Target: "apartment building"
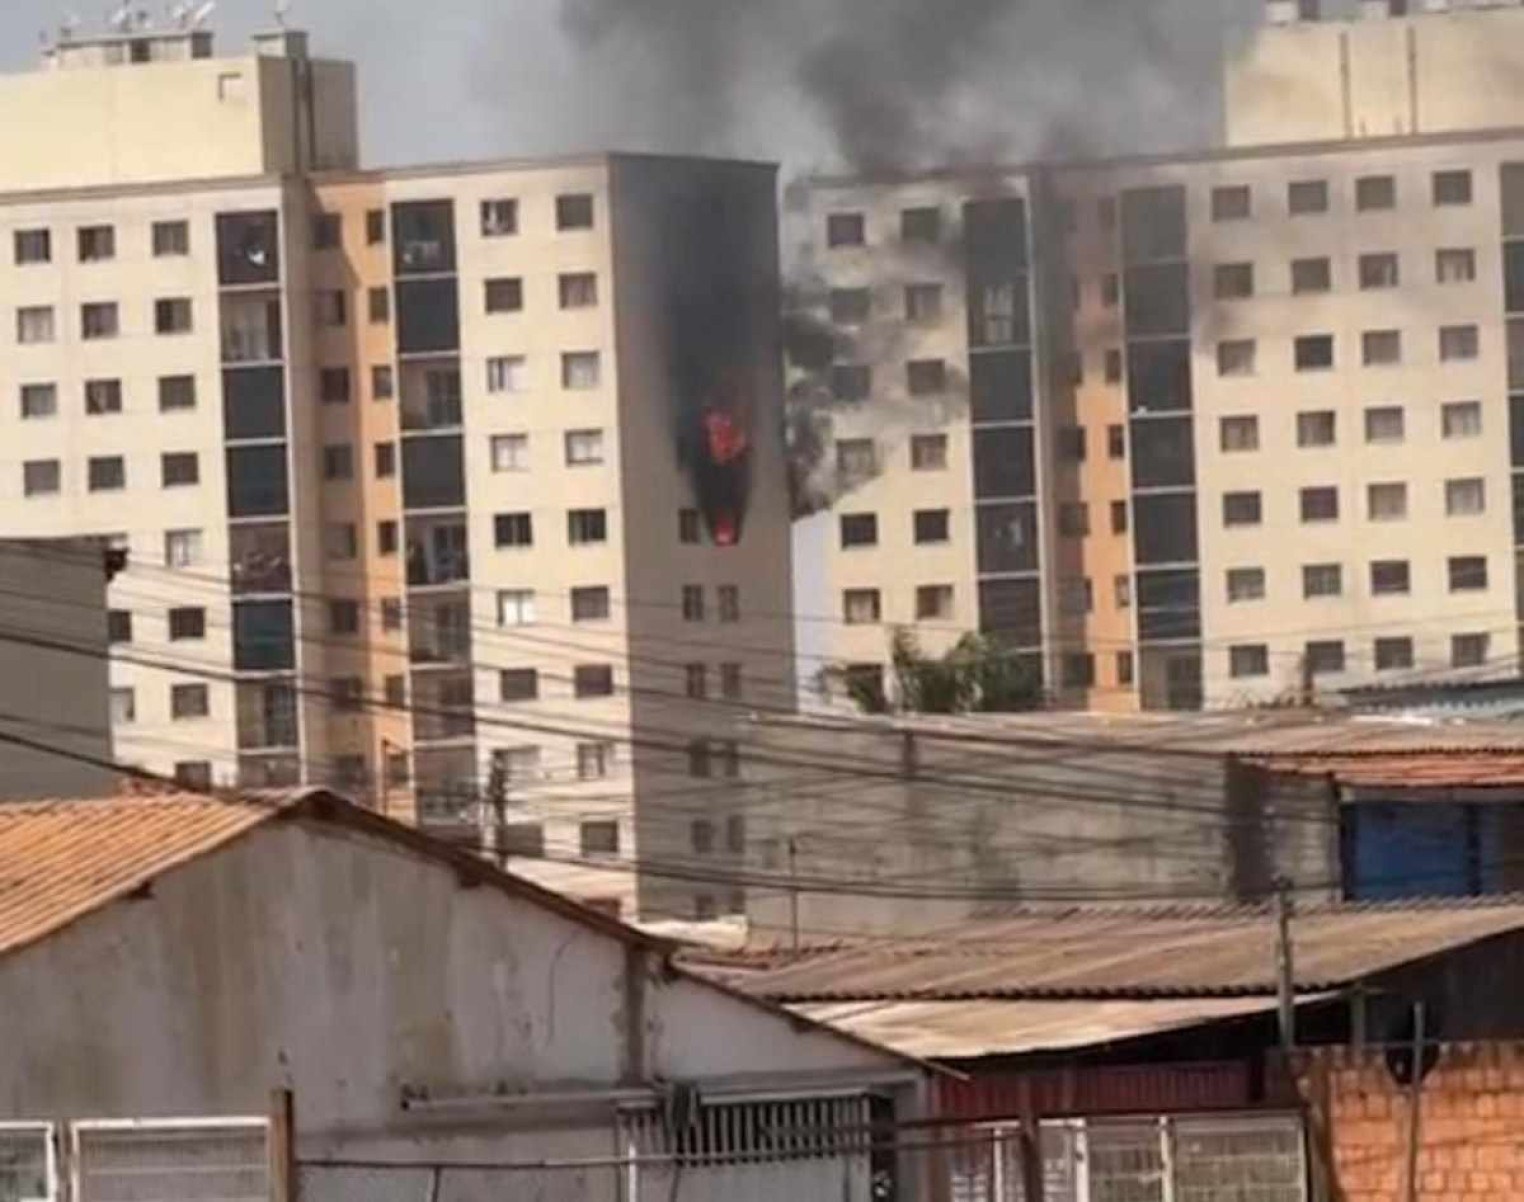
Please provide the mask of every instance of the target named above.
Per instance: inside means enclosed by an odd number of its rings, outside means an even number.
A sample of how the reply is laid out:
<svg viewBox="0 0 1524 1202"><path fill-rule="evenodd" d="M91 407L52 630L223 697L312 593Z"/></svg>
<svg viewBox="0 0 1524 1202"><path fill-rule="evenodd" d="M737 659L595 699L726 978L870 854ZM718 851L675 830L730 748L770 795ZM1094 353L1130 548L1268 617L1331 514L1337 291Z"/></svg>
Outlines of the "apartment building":
<svg viewBox="0 0 1524 1202"><path fill-rule="evenodd" d="M116 753L197 785L326 783L379 808L490 846L521 872L625 914L702 916L743 907L745 898L701 881L634 876L632 858L721 865L745 851L744 817L722 800L748 770L731 730L733 714L793 698L789 521L781 429L775 176L769 165L615 155L373 171L359 165L353 67L312 57L298 30L261 36L248 57L216 58L206 30L132 28L101 38L75 36L49 49L45 70L0 81L0 292L10 310L0 347L6 534L110 536L130 554L111 590ZM64 116L44 136L14 115L45 105Z"/></svg>
<svg viewBox="0 0 1524 1202"><path fill-rule="evenodd" d="M835 335L835 361L815 373L824 511L803 524L830 549L828 570L800 578L798 608L832 620L813 650L870 678L884 668L890 626L910 626L933 652L978 629L1037 671L1057 703L1105 710L1214 708L1297 699L1351 685L1518 670L1517 544L1524 533L1514 471L1524 463L1524 325L1517 318L1524 296L1524 9L1366 4L1357 19L1323 20L1313 4L1270 4L1265 28L1226 68L1227 145L1185 154L931 173L908 179L817 179L794 219L817 316Z"/></svg>

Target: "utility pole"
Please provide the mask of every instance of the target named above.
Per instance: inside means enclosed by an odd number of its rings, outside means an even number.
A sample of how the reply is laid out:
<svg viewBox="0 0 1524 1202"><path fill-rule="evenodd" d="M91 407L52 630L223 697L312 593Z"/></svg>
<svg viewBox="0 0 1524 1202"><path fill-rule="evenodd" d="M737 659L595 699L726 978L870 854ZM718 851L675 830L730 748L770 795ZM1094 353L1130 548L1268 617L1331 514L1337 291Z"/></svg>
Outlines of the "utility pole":
<svg viewBox="0 0 1524 1202"><path fill-rule="evenodd" d="M506 870L508 863L508 853L506 845L506 815L508 786L506 770L501 763L495 761L490 770L486 790L486 805L481 816L483 847L489 858L501 868Z"/></svg>
<svg viewBox="0 0 1524 1202"><path fill-rule="evenodd" d="M790 924L793 950L798 952L800 944L799 907L799 895L796 875L797 863L797 841L795 836L790 835L787 842L788 862L790 885Z"/></svg>
<svg viewBox="0 0 1524 1202"><path fill-rule="evenodd" d="M1293 950L1291 930L1291 904L1288 881L1283 877L1277 880L1276 907L1277 931L1277 983L1279 1028L1282 1050L1288 1054L1295 1048L1295 1011Z"/></svg>
<svg viewBox="0 0 1524 1202"><path fill-rule="evenodd" d="M1418 1202L1418 1169L1421 1127L1420 1107L1424 1072L1423 1063L1425 1040L1425 1003L1420 999L1413 1005L1414 1032L1412 1046L1412 1059L1410 1069L1408 1122L1406 1156L1405 1193L1406 1202Z"/></svg>

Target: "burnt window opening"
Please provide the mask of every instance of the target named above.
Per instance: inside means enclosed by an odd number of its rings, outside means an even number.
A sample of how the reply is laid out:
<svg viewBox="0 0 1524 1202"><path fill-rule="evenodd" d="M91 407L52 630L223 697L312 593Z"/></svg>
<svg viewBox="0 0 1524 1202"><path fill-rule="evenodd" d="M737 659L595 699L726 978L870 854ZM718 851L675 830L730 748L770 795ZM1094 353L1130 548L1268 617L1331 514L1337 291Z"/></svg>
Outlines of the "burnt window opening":
<svg viewBox="0 0 1524 1202"><path fill-rule="evenodd" d="M403 484L403 505L409 509L436 509L455 508L464 505L465 494L462 437L458 435L434 435L425 437L410 437L404 440L402 450Z"/></svg>
<svg viewBox="0 0 1524 1202"><path fill-rule="evenodd" d="M865 245L865 216L861 213L832 213L826 217L826 241L829 248L858 247Z"/></svg>
<svg viewBox="0 0 1524 1202"><path fill-rule="evenodd" d="M1135 414L1191 410L1193 403L1191 348L1188 339L1150 342L1130 342L1127 348L1127 383L1130 412Z"/></svg>
<svg viewBox="0 0 1524 1202"><path fill-rule="evenodd" d="M1030 420L1033 410L1032 355L1025 351L1001 351L977 354L970 357L970 397L972 422L977 423Z"/></svg>
<svg viewBox="0 0 1524 1202"><path fill-rule="evenodd" d="M934 207L919 207L903 210L901 214L901 238L903 242L915 244L937 244L941 239L941 211Z"/></svg>
<svg viewBox="0 0 1524 1202"><path fill-rule="evenodd" d="M832 396L837 400L843 402L859 402L867 400L870 396L872 383L871 368L865 365L849 364L837 364L832 366L830 374Z"/></svg>
<svg viewBox="0 0 1524 1202"><path fill-rule="evenodd" d="M1128 268L1124 282L1124 315L1129 336L1155 336L1188 334L1190 329L1189 266L1184 263L1170 263Z"/></svg>
<svg viewBox="0 0 1524 1202"><path fill-rule="evenodd" d="M456 271L456 252L453 202L449 200L406 202L392 206L392 221L394 271L399 276L425 274L447 274Z"/></svg>
<svg viewBox="0 0 1524 1202"><path fill-rule="evenodd" d="M233 286L277 282L280 274L280 247L278 214L272 211L220 213L216 219L219 284Z"/></svg>
<svg viewBox="0 0 1524 1202"><path fill-rule="evenodd" d="M588 193L571 193L557 196L555 205L556 213L556 226L559 231L586 230L593 229L595 222L595 210L594 197Z"/></svg>
<svg viewBox="0 0 1524 1202"><path fill-rule="evenodd" d="M1189 487L1195 483L1195 456L1191 418L1172 418L1134 422L1131 430L1133 487L1141 489L1164 487Z"/></svg>
<svg viewBox="0 0 1524 1202"><path fill-rule="evenodd" d="M457 350L459 346L459 301L456 281L452 278L436 279L402 279L396 283L396 322L398 351L403 354L437 353Z"/></svg>
<svg viewBox="0 0 1524 1202"><path fill-rule="evenodd" d="M1186 258L1187 235L1186 192L1181 186L1127 190L1122 197L1122 241L1124 263L1136 264Z"/></svg>
<svg viewBox="0 0 1524 1202"><path fill-rule="evenodd" d="M973 438L975 497L982 499L1032 496L1035 492L1034 443L1032 429L1023 427L976 428Z"/></svg>
<svg viewBox="0 0 1524 1202"><path fill-rule="evenodd" d="M223 370L224 435L230 440L276 438L285 437L285 421L284 370L279 367L253 367Z"/></svg>
<svg viewBox="0 0 1524 1202"><path fill-rule="evenodd" d="M1134 498L1132 513L1136 562L1141 565L1154 565L1194 563L1198 558L1197 509L1195 494L1191 493L1142 494Z"/></svg>

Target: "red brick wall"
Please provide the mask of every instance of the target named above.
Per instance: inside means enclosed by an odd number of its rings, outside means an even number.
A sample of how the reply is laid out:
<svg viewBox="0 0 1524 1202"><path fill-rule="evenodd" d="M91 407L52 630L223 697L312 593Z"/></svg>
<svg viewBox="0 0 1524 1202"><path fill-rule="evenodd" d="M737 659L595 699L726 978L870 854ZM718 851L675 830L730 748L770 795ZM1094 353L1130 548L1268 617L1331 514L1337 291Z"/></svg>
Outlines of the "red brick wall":
<svg viewBox="0 0 1524 1202"><path fill-rule="evenodd" d="M1521 1202L1524 1198L1524 1043L1445 1044L1436 1065L1422 1083L1416 1196L1426 1202ZM1403 1202L1405 1185L1409 1123L1409 1090L1392 1079L1381 1051L1334 1048L1301 1054L1296 1061L1298 1083L1308 1104L1309 1134L1316 1181L1322 1165L1330 1202Z"/></svg>

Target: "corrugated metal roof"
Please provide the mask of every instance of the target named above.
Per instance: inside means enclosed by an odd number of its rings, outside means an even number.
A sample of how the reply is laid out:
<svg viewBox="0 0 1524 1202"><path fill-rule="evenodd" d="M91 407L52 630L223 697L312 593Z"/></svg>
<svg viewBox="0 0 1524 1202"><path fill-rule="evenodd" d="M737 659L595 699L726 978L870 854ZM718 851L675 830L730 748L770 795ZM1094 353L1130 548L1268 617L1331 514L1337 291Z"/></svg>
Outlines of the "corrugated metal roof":
<svg viewBox="0 0 1524 1202"><path fill-rule="evenodd" d="M130 794L101 800L63 800L0 804L0 955L22 947L115 899L126 896L162 872L189 861L233 839L276 814L299 795L273 795L236 802L190 793Z"/></svg>
<svg viewBox="0 0 1524 1202"><path fill-rule="evenodd" d="M732 982L760 996L789 1003L892 1000L1088 1000L1273 996L1276 990L1277 922L1269 909L1189 909L1136 911L1082 909L1020 912L1005 918L971 921L948 935L874 943L765 972L731 974ZM1306 908L1292 919L1296 989L1302 994L1335 990L1377 973L1524 926L1524 896L1474 902Z"/></svg>
<svg viewBox="0 0 1524 1202"><path fill-rule="evenodd" d="M1524 750L1510 747L1480 747L1476 748L1419 748L1397 751L1335 751L1261 757L1255 761L1270 770L1288 774L1331 778L1342 786L1360 788L1398 787L1412 789L1479 788L1524 788Z"/></svg>

